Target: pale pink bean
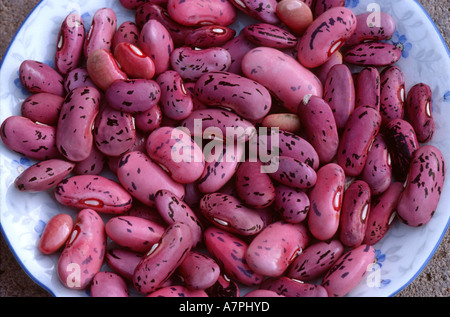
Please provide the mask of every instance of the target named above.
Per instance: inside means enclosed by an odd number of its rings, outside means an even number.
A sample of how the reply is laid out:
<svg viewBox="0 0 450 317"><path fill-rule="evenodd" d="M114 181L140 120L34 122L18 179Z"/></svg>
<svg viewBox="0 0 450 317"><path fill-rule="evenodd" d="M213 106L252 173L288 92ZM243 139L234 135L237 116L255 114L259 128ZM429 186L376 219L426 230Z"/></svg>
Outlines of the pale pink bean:
<svg viewBox="0 0 450 317"><path fill-rule="evenodd" d="M71 216L67 214L57 214L50 219L46 224L38 243L38 248L40 252L47 255L52 254L58 251L66 242L72 232L73 228L74 222Z"/></svg>
<svg viewBox="0 0 450 317"><path fill-rule="evenodd" d="M106 50L102 49L98 49L90 54L87 60L87 70L90 77L96 86L105 91L117 80L123 80L127 79L127 74L121 70L114 57L112 53Z"/></svg>

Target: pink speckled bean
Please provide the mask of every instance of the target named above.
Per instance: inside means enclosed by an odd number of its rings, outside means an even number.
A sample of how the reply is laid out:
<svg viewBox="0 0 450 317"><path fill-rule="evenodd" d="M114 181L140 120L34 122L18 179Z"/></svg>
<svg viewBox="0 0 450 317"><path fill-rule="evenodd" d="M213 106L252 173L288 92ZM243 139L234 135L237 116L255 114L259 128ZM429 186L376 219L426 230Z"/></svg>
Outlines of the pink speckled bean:
<svg viewBox="0 0 450 317"><path fill-rule="evenodd" d="M190 226L192 235L193 242L193 246L197 246L202 243L203 231L203 226L196 214L186 203L174 194L167 190L161 190L156 193L155 200L155 206L159 214L164 221L168 224L172 224L176 222L183 222Z"/></svg>
<svg viewBox="0 0 450 317"><path fill-rule="evenodd" d="M21 84L31 93L39 93L43 92L50 93L63 97L65 96L64 79L62 75L52 67L40 62L31 60L26 60L21 63L19 70L19 76Z"/></svg>
<svg viewBox="0 0 450 317"><path fill-rule="evenodd" d="M174 120L184 120L192 113L194 106L193 98L192 94L187 91L184 85L184 80L178 72L171 70L167 70L159 75L156 81L160 87L161 91L161 96L160 103L163 114Z"/></svg>
<svg viewBox="0 0 450 317"><path fill-rule="evenodd" d="M328 271L344 252L344 245L339 240L335 239L335 240L317 242L307 247L294 261L289 268L286 274L288 277L306 282L314 280L318 278Z"/></svg>
<svg viewBox="0 0 450 317"><path fill-rule="evenodd" d="M357 44L351 47L344 53L343 58L345 62L356 65L363 66L374 66L378 67L387 66L391 65L397 62L401 57L401 50L396 46L392 44L384 42L369 42L367 43Z"/></svg>
<svg viewBox="0 0 450 317"><path fill-rule="evenodd" d="M345 0L317 0L314 6L314 17L316 18L318 17L326 11L334 7L341 7L345 6Z"/></svg>
<svg viewBox="0 0 450 317"><path fill-rule="evenodd" d="M360 178L370 185L372 195L378 195L384 192L390 185L393 177L391 152L388 147L383 133L379 133L375 138L373 143L367 154L367 160Z"/></svg>
<svg viewBox="0 0 450 317"><path fill-rule="evenodd" d="M71 13L66 17L61 26L58 38L55 57L55 68L63 75L65 75L75 68L79 66L83 56L83 51L85 36L84 22L80 14L76 13Z"/></svg>
<svg viewBox="0 0 450 317"><path fill-rule="evenodd" d="M101 110L96 119L94 129L94 141L97 149L106 156L120 156L133 148L136 141L136 133L132 115L124 112L118 111L106 104Z"/></svg>
<svg viewBox="0 0 450 317"><path fill-rule="evenodd" d="M339 145L339 136L335 118L331 108L326 101L319 97L315 96L310 97L299 104L298 112L302 125L305 129L309 141L316 151L320 159L320 163L325 164L331 162L337 153Z"/></svg>
<svg viewBox="0 0 450 317"><path fill-rule="evenodd" d="M342 207L342 203L345 185L345 174L342 167L334 163L328 163L319 169L317 173L317 181L315 187L311 190L309 195L311 203L311 209L308 216L308 227L312 235L316 238L323 241L332 238L337 231L339 226L339 218Z"/></svg>
<svg viewBox="0 0 450 317"><path fill-rule="evenodd" d="M346 40L354 33L357 24L356 17L350 9L343 7L335 7L329 9L319 16L311 23L299 41L299 47L297 56L300 63L306 67L311 68L317 67L323 64L337 51L344 45Z"/></svg>
<svg viewBox="0 0 450 317"><path fill-rule="evenodd" d="M231 57L231 64L229 68L228 72L234 73L242 76L241 62L246 53L256 47L256 45L249 41L245 35L241 31L241 33L220 47L226 49L230 53Z"/></svg>
<svg viewBox="0 0 450 317"><path fill-rule="evenodd" d="M286 186L285 185L277 184L275 188L276 188L276 193L274 205L274 209L279 213L283 220L290 223L300 223L305 220L307 216L310 209L310 201L307 193L301 190Z"/></svg>
<svg viewBox="0 0 450 317"><path fill-rule="evenodd" d="M261 297L265 298L270 297L286 297L282 295L280 295L274 291L270 290L257 289L259 290L254 290L249 292L242 297L248 298L252 298L256 297L261 298Z"/></svg>
<svg viewBox="0 0 450 317"><path fill-rule="evenodd" d="M57 201L64 205L74 207L80 209L85 208L92 209L98 212L110 214L122 214L131 208L132 198L125 189L121 187L119 183L100 175L76 175L65 179L58 184L55 189L55 196Z"/></svg>
<svg viewBox="0 0 450 317"><path fill-rule="evenodd" d="M278 98L282 106L291 112L296 113L299 106L305 95L310 94L322 97L323 89L321 82L310 70L304 67L296 60L292 57L276 49L267 47L258 47L248 52L242 60L242 70L245 76L262 84Z"/></svg>
<svg viewBox="0 0 450 317"><path fill-rule="evenodd" d="M320 285L311 284L302 282L285 276L281 276L283 277L278 277L266 279L260 286L260 288L270 290L275 292L280 295L287 297L328 297L328 294L324 287Z"/></svg>
<svg viewBox="0 0 450 317"><path fill-rule="evenodd" d="M362 173L367 160L368 151L374 139L378 133L381 127L381 115L377 110L370 106L362 106L355 109L350 116L346 124L341 138L337 155L337 163L342 166L347 176L356 176ZM355 130L358 134L358 138L355 139Z"/></svg>
<svg viewBox="0 0 450 317"><path fill-rule="evenodd" d="M159 289L149 294L147 297L180 297L184 298L195 297L195 298L208 297L207 293L203 290L193 290L187 287L178 285L174 285L172 286L167 286Z"/></svg>
<svg viewBox="0 0 450 317"><path fill-rule="evenodd" d="M248 286L252 286L259 285L263 279L263 275L254 272L248 265L245 259L246 252L248 248L248 244L237 236L221 229L211 226L205 230L204 235L205 246L209 252L216 260L224 271L230 278ZM233 253L233 257L229 255Z"/></svg>
<svg viewBox="0 0 450 317"><path fill-rule="evenodd" d="M128 43L137 46L139 37L140 31L139 27L134 22L130 21L126 21L122 23L114 34L112 42L112 51L114 52L118 44L123 43Z"/></svg>
<svg viewBox="0 0 450 317"><path fill-rule="evenodd" d="M346 45L352 45L361 43L369 41L377 41L386 40L391 38L394 32L396 27L395 22L392 17L388 13L384 12L380 12L378 17L379 21L379 26L375 24L373 20L372 21L368 18L373 17L373 12L368 12L360 14L356 15L357 22L357 26L354 33L347 39Z"/></svg>
<svg viewBox="0 0 450 317"><path fill-rule="evenodd" d="M204 171L205 165L205 159L202 150L184 129L165 127L161 127L152 132L148 137L146 145L147 154L152 160L166 169L174 181L184 184L194 182L200 178Z"/></svg>
<svg viewBox="0 0 450 317"><path fill-rule="evenodd" d="M401 181L405 180L409 171L410 163L413 154L420 146L415 130L409 122L403 119L392 119L387 124L385 130L386 139L388 147L391 152L392 166L393 175L397 180Z"/></svg>
<svg viewBox="0 0 450 317"><path fill-rule="evenodd" d="M408 176L405 183L406 185L404 190L400 196L397 209L397 215L407 226L418 227L424 225L429 222L436 210L441 195L444 182L446 169L444 156L439 149L432 145L424 145L415 151L412 158Z"/></svg>
<svg viewBox="0 0 450 317"><path fill-rule="evenodd" d="M73 90L68 94L62 106L58 121L56 135L56 145L61 154L69 160L76 162L84 160L90 155L93 145L94 138L92 128L96 117L100 109L100 102L102 97L99 91L93 87L81 87Z"/></svg>
<svg viewBox="0 0 450 317"><path fill-rule="evenodd" d="M231 55L226 49L219 47L212 47L200 50L185 46L182 47L179 47L174 50L170 58L170 62L173 69L179 73L184 80L189 81L196 81L203 75L210 72L214 72L218 71L226 73L231 65Z"/></svg>
<svg viewBox="0 0 450 317"><path fill-rule="evenodd" d="M237 12L233 5L227 1L215 0L187 0L183 1L175 0L169 0L167 4L167 9L171 18L182 25L191 26L217 25L226 26L230 25L237 19Z"/></svg>
<svg viewBox="0 0 450 317"><path fill-rule="evenodd" d="M90 287L90 291L91 297L129 297L129 293L127 284L121 276L113 272L99 272L93 277L92 283Z"/></svg>
<svg viewBox="0 0 450 317"><path fill-rule="evenodd" d="M150 133L161 126L162 120L162 116L163 116L160 105L157 104L148 110L141 113L135 115L135 125L138 130L144 133Z"/></svg>
<svg viewBox="0 0 450 317"><path fill-rule="evenodd" d="M163 226L165 226L168 224L159 213L156 207L151 208L138 201L134 201L132 206L128 212L127 211L127 215L132 216L134 216L150 220L159 224Z"/></svg>
<svg viewBox="0 0 450 317"><path fill-rule="evenodd" d="M274 202L276 193L274 185L269 176L260 170L263 165L260 161L253 162L248 160L241 163L238 168L235 175L235 184L238 195L243 202L251 207L262 208L269 206Z"/></svg>
<svg viewBox="0 0 450 317"><path fill-rule="evenodd" d="M35 192L44 191L55 186L67 176L68 176L76 165L72 162L59 159L50 159L48 160L42 161L35 164L28 168L17 177L15 181L15 185L20 191Z"/></svg>
<svg viewBox="0 0 450 317"><path fill-rule="evenodd" d="M94 175L98 175L104 170L105 164L107 159L104 154L99 151L96 146L93 146L90 155L84 160L76 163L74 170L73 170L76 175L81 175L85 174Z"/></svg>
<svg viewBox="0 0 450 317"><path fill-rule="evenodd" d="M250 236L255 235L261 231L264 227L264 222L259 213L255 210L247 207L238 199L232 196L220 193L205 194L199 204L200 210L204 217L210 221L216 226L229 232L243 236Z"/></svg>
<svg viewBox="0 0 450 317"><path fill-rule="evenodd" d="M118 80L111 84L105 93L105 98L109 106L119 111L120 111L132 114L137 114L148 110L156 105L160 101L161 95L161 89L157 82L153 80L143 79L130 79L126 80Z"/></svg>
<svg viewBox="0 0 450 317"><path fill-rule="evenodd" d="M329 105L333 111L337 127L340 132L343 129L350 115L353 111L355 107L355 89L352 74L348 66L344 64L337 64L329 70L324 87L324 93L323 98Z"/></svg>
<svg viewBox="0 0 450 317"><path fill-rule="evenodd" d="M264 228L250 243L246 252L245 258L250 268L256 272L265 276L276 277L282 275L303 249L306 248L310 241L309 233L306 227L302 224L292 224L282 221L277 221Z"/></svg>
<svg viewBox="0 0 450 317"><path fill-rule="evenodd" d="M291 33L277 26L265 23L257 23L246 26L242 31L245 36L256 45L260 46L264 46L281 49L296 47L297 43L297 38Z"/></svg>
<svg viewBox="0 0 450 317"><path fill-rule="evenodd" d="M22 116L26 117L35 122L56 126L59 116L60 111L64 102L64 98L60 96L48 93L36 93L27 98L22 104L21 108L21 112Z"/></svg>
<svg viewBox="0 0 450 317"><path fill-rule="evenodd" d="M220 274L220 268L216 261L209 256L203 253L196 251L190 251L178 269L179 274L180 273L184 280L185 286L193 290L204 290L214 285L218 279Z"/></svg>
<svg viewBox="0 0 450 317"><path fill-rule="evenodd" d="M368 216L370 212L371 192L369 185L365 182L361 180L354 180L345 191L342 204L342 208L340 216L340 221L339 234L340 240L345 246L353 248L362 245L368 221Z"/></svg>
<svg viewBox="0 0 450 317"><path fill-rule="evenodd" d="M87 60L87 70L89 75L91 79L97 87L103 91L106 91L115 81L120 80L124 80L128 77L126 73L122 71L114 57L112 53L106 50L102 49L98 49L90 54Z"/></svg>
<svg viewBox="0 0 450 317"><path fill-rule="evenodd" d="M278 161L278 169L274 172L271 171L267 174L274 180L280 183L293 188L302 189L306 189L311 188L315 185L317 178L316 171L310 166L298 160L291 157L285 156L279 156L272 159Z"/></svg>
<svg viewBox="0 0 450 317"><path fill-rule="evenodd" d="M150 159L146 154L141 151L132 151L122 156L118 164L117 171L118 178L123 187L134 197L139 201L150 207L154 207L154 201L156 193L162 189L166 189L172 192L179 197L183 198L185 193L184 186L176 182L157 164ZM152 178L152 182L147 181Z"/></svg>
<svg viewBox="0 0 450 317"><path fill-rule="evenodd" d="M90 77L88 71L86 67L80 67L74 69L67 74L64 81L64 86L67 92L69 92L76 88L90 86L95 87L95 84Z"/></svg>
<svg viewBox="0 0 450 317"><path fill-rule="evenodd" d="M373 245L380 241L385 235L391 226L396 216L396 211L399 197L404 188L402 182L393 182L386 191L375 199L372 200L370 213L369 214L368 222L363 243L366 244Z"/></svg>
<svg viewBox="0 0 450 317"><path fill-rule="evenodd" d="M114 56L124 72L131 78L140 79L153 79L155 72L155 65L153 60L149 57L144 54L136 45L129 43L121 43L115 46L114 52L113 50Z"/></svg>
<svg viewBox="0 0 450 317"><path fill-rule="evenodd" d="M105 258L106 263L116 272L128 281L132 281L133 274L136 267L140 262L142 258L142 254L124 249L120 248L112 248L107 251Z"/></svg>
<svg viewBox="0 0 450 317"><path fill-rule="evenodd" d="M209 108L207 109L202 109L194 111L188 118L182 121L181 126L187 128L193 137L200 137L204 139L226 140L226 139L231 138L239 142L246 142L255 136L256 130L255 126L249 121L229 111L220 109Z"/></svg>
<svg viewBox="0 0 450 317"><path fill-rule="evenodd" d="M380 110L383 120L383 124L387 124L391 119L403 119L405 112L404 105L406 100L405 79L403 71L398 66L388 66L381 72L380 77L381 86L380 87Z"/></svg>
<svg viewBox="0 0 450 317"><path fill-rule="evenodd" d="M221 107L228 108L235 112L242 117L250 121L258 121L264 118L270 111L272 104L272 98L270 92L262 85L245 77L235 74L227 72L209 72L197 79L194 89L195 97L201 102L206 105L214 107Z"/></svg>
<svg viewBox="0 0 450 317"><path fill-rule="evenodd" d="M137 8L145 3L147 3L147 0L119 0L121 5L125 8L130 10L137 9Z"/></svg>
<svg viewBox="0 0 450 317"><path fill-rule="evenodd" d="M405 113L406 117L413 127L415 131L419 142L426 143L432 139L436 129L432 111L432 92L430 86L424 83L420 83L413 86L408 92L405 107Z"/></svg>
<svg viewBox="0 0 450 317"><path fill-rule="evenodd" d="M60 158L60 154L56 146L56 129L52 126L40 124L22 116L10 116L3 121L0 130L1 131L0 135L4 145L9 149L32 159L40 161L55 158Z"/></svg>
<svg viewBox="0 0 450 317"><path fill-rule="evenodd" d="M150 220L134 216L118 216L110 219L106 224L105 228L107 236L119 245L126 248L128 250L140 253L145 253L149 251L153 245L158 242L165 230L165 228L159 224Z"/></svg>
<svg viewBox="0 0 450 317"><path fill-rule="evenodd" d="M240 297L240 292L238 284L233 280L229 279L225 274L221 273L218 279L214 285L206 290L205 290L210 297Z"/></svg>
<svg viewBox="0 0 450 317"><path fill-rule="evenodd" d="M38 248L40 252L47 255L52 254L60 250L72 233L74 222L70 215L61 213L54 216L47 222L38 243Z"/></svg>
<svg viewBox="0 0 450 317"><path fill-rule="evenodd" d="M193 27L185 26L178 23L173 20L170 16L165 6L162 6L155 3L147 2L139 7L136 11L135 18L136 23L140 29L145 25L145 23L151 19L154 19L158 21L163 25L164 25L171 35L175 46L177 47L184 46L186 37L195 29Z"/></svg>
<svg viewBox="0 0 450 317"><path fill-rule="evenodd" d="M106 251L106 241L105 226L101 217L93 209L82 209L78 213L71 236L67 242L59 258L57 265L57 270L58 276L63 285L70 289L85 289L89 287L95 274L99 272L103 263Z"/></svg>
<svg viewBox="0 0 450 317"><path fill-rule="evenodd" d="M381 94L381 76L377 68L373 67L366 67L357 74L355 82L355 107L368 105L373 107L378 110L380 110Z"/></svg>
<svg viewBox="0 0 450 317"><path fill-rule="evenodd" d="M326 274L321 285L327 290L329 297L340 297L346 295L352 290L363 280L365 275L370 268L370 266L375 260L375 250L371 245L362 245L350 250L343 254Z"/></svg>
<svg viewBox="0 0 450 317"><path fill-rule="evenodd" d="M190 227L184 223L178 222L169 226L163 234L161 238L142 259L136 268L133 277L133 284L140 293L148 294L160 288L171 276L184 260L192 247L192 239Z"/></svg>
<svg viewBox="0 0 450 317"><path fill-rule="evenodd" d="M274 132L270 133L276 133L278 138L278 143L279 152L280 156L287 156L298 160L305 164L310 166L315 170L317 170L319 166L319 158L317 153L314 147L306 140L296 134L286 131L280 129L278 133ZM265 136L260 134L258 142L263 143L267 143L267 148L270 149L272 145L272 138L268 138L265 141Z"/></svg>
<svg viewBox="0 0 450 317"><path fill-rule="evenodd" d="M174 42L169 32L165 26L158 21L152 19L147 22L143 26L139 37L138 46L146 56L150 56L155 63L155 74L158 75L170 68L170 57L174 49Z"/></svg>
<svg viewBox="0 0 450 317"><path fill-rule="evenodd" d="M217 47L221 46L226 43L230 40L234 38L236 31L233 29L228 27L217 25L210 26L203 26L195 29L186 37L185 42L186 46L201 48Z"/></svg>
<svg viewBox="0 0 450 317"><path fill-rule="evenodd" d="M277 0L230 0L231 3L239 10L245 13L249 16L262 22L273 24L278 24L280 21L276 13Z"/></svg>
<svg viewBox="0 0 450 317"><path fill-rule="evenodd" d="M134 151L140 151L145 153L145 144L147 139L147 135L140 132L141 131L136 131L136 138L135 143L131 149L123 155L121 156L106 156L106 162L109 168L113 173L117 174L117 170L121 159L124 155Z"/></svg>
<svg viewBox="0 0 450 317"><path fill-rule="evenodd" d="M314 73L315 73L322 83L324 86L325 84L327 75L330 69L337 64L342 64L343 62L343 57L341 52L340 51L336 51L336 52L332 54L328 60L325 63L318 67L314 69Z"/></svg>
<svg viewBox="0 0 450 317"><path fill-rule="evenodd" d="M197 183L198 189L203 193L213 193L219 191L235 174L240 162L242 161L245 150L244 144L240 143L233 145L225 144L221 141L213 141L207 145L209 146L213 145L212 153L205 154L205 162L206 160L205 168Z"/></svg>
<svg viewBox="0 0 450 317"><path fill-rule="evenodd" d="M117 18L115 13L112 9L108 8L102 8L97 10L92 19L91 27L88 31L84 44L84 54L87 59L93 52L99 49L103 49L110 52L112 47L112 40L117 28Z"/></svg>

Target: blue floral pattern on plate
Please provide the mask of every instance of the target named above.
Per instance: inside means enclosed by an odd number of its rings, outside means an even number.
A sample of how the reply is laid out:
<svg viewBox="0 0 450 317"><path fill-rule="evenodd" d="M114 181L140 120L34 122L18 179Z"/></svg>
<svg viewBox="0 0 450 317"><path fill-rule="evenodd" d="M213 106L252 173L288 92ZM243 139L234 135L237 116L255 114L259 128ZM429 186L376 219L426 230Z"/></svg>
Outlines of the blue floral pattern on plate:
<svg viewBox="0 0 450 317"><path fill-rule="evenodd" d="M399 48L402 52L402 54L401 54L403 58L408 58L408 57L413 46L410 42L408 42L406 35L402 34L401 34L396 30L393 35L390 41L393 44Z"/></svg>
<svg viewBox="0 0 450 317"><path fill-rule="evenodd" d="M345 6L349 8L354 8L358 6L359 4L359 0L346 0L345 2Z"/></svg>

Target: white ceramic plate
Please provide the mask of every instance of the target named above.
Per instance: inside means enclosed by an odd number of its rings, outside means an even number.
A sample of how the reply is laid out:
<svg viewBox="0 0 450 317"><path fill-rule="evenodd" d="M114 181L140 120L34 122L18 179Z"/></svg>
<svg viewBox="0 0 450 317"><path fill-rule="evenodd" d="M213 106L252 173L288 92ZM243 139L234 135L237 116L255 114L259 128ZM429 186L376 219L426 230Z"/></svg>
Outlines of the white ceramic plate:
<svg viewBox="0 0 450 317"><path fill-rule="evenodd" d="M20 193L14 186L13 181L25 168L32 166L33 162L7 149L4 145L0 143L0 196L1 228L11 249L26 272L40 285L56 296L88 296L88 291L72 291L65 288L59 281L55 268L58 256L45 256L39 253L36 246L40 235L47 221L53 216L61 212L70 213L75 216L75 212L58 204L53 198L53 192L33 193ZM397 64L405 73L407 89L419 82L427 83L431 87L433 94L433 112L437 128L432 144L438 146L449 163L450 161L450 126L446 121L450 116L450 53L437 28L421 6L413 0L378 0L381 10L392 15L398 27L390 42L403 46L403 57ZM19 115L22 102L30 95L21 85L18 76L19 65L25 60L37 60L54 66L55 43L61 23L70 12L77 11L81 14L88 28L94 13L100 8L108 6L116 12L119 23L129 20L134 20L134 11L124 9L117 0L44 0L37 6L24 23L12 42L1 66L0 83L0 122L11 115ZM447 180L436 213L428 224L419 228L411 228L396 220L386 237L375 246L377 259L377 264L367 277L349 296L393 296L404 288L417 276L430 260L448 228L450 220L450 186ZM367 11L367 7L373 0L347 0L347 5L357 14ZM239 30L246 22L242 21L235 25Z"/></svg>

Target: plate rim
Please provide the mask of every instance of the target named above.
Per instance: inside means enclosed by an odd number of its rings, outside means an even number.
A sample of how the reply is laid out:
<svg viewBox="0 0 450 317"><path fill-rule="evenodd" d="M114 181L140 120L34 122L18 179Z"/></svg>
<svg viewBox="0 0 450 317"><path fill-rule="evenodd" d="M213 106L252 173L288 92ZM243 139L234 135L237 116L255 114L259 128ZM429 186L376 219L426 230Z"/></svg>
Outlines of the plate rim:
<svg viewBox="0 0 450 317"><path fill-rule="evenodd" d="M427 258L422 265L412 277L400 287L389 295L386 297L394 297L412 283L423 271L430 261L435 255L445 236L448 232L450 227L450 216L444 229L434 247ZM30 277L33 282L49 293L52 297L57 297L55 293L48 286L43 283L29 271L14 249L12 247L10 240L6 234L1 221L0 222L0 231L10 252L12 253L15 259L25 273ZM20 32L29 19L39 7L45 4L45 0L40 0L25 18L10 41L0 63L0 72L2 71L4 62L6 59L12 46ZM448 59L450 57L450 49L441 32L428 12L417 0L410 0L411 3L415 3L430 22L446 50Z"/></svg>

